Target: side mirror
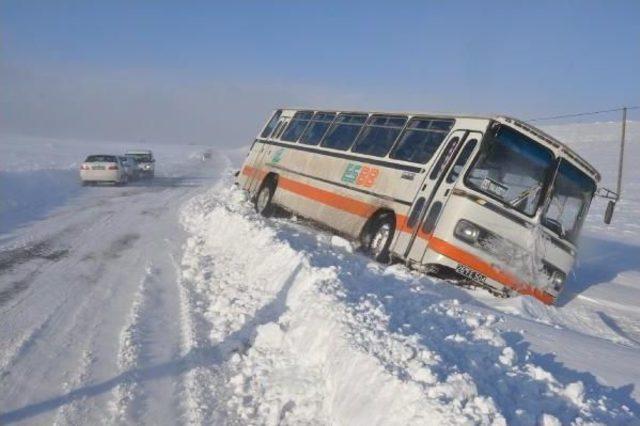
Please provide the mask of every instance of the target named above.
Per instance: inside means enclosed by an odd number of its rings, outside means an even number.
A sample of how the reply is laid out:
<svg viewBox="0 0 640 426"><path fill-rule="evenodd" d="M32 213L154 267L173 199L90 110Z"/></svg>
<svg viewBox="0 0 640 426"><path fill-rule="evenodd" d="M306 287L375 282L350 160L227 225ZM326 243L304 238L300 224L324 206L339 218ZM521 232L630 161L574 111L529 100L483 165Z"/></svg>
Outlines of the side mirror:
<svg viewBox="0 0 640 426"><path fill-rule="evenodd" d="M615 201L609 201L605 212L604 221L605 224L610 224L614 211L616 203Z"/></svg>

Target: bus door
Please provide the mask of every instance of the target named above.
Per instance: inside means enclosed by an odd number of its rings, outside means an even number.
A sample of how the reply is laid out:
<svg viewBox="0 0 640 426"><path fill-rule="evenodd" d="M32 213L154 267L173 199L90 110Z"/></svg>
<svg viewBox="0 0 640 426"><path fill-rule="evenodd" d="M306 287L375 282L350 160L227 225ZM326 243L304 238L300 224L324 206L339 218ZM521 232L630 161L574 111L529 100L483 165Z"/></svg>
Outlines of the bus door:
<svg viewBox="0 0 640 426"><path fill-rule="evenodd" d="M253 159L247 162L253 169L255 171L249 178L245 189L251 194L258 190L263 179L264 174L259 172L263 170L265 160L270 157L273 150L274 150L274 146L264 142L264 141L259 140L255 143L260 143L260 147L255 147L256 152L255 153ZM270 137L270 139L278 139L286 127L289 121L286 117L281 117Z"/></svg>
<svg viewBox="0 0 640 426"><path fill-rule="evenodd" d="M411 209L407 218L406 226L411 232L406 241L397 241L401 244L395 248L395 252L401 252L404 258L410 262L416 262L420 260L426 244L426 235L420 232L422 223L432 202L434 196L444 169L450 164L460 146L467 134L466 130L456 130L449 137L443 149L440 153L434 164L425 176L421 186L418 191Z"/></svg>
<svg viewBox="0 0 640 426"><path fill-rule="evenodd" d="M410 247L408 258L412 261L416 262L421 261L429 244L429 238L433 234L440 216L450 196L454 186L460 177L469 160L479 147L482 136L482 133L476 132L467 132L455 149L453 149L452 154L444 163L439 175L435 179L434 189L431 194L431 199L428 208L426 208L420 223L420 228L417 232L418 238L413 241L412 247Z"/></svg>
<svg viewBox="0 0 640 426"><path fill-rule="evenodd" d="M435 185L436 179L431 177L439 176L437 169L441 169L447 158L455 151L466 134L466 130L455 130L443 144L444 148L434 160L433 165L427 171L419 188L407 217L403 232L398 232L392 249L394 253L406 259L415 240L420 237L418 231L423 220L430 202Z"/></svg>

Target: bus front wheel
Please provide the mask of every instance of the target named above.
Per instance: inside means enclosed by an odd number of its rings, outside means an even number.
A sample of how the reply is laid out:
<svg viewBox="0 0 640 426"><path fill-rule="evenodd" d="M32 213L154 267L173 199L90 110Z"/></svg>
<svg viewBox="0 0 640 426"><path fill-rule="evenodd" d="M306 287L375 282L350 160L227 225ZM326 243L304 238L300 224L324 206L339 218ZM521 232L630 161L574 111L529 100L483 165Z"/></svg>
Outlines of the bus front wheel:
<svg viewBox="0 0 640 426"><path fill-rule="evenodd" d="M265 217L270 217L274 211L274 207L272 203L273 194L275 193L275 184L273 180L267 180L261 187L258 193L255 198L254 203L255 208L258 213Z"/></svg>
<svg viewBox="0 0 640 426"><path fill-rule="evenodd" d="M384 214L374 219L370 227L369 234L366 239L366 248L369 254L377 261L383 263L387 263L390 261L389 248L394 235L395 225L392 215Z"/></svg>

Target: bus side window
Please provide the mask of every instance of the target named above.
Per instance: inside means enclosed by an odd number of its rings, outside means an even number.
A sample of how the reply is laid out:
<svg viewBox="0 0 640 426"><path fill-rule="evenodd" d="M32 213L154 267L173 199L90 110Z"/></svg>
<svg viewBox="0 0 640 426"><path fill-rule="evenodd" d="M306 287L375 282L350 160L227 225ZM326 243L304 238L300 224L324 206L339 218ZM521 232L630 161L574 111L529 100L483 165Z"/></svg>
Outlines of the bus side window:
<svg viewBox="0 0 640 426"><path fill-rule="evenodd" d="M454 122L453 120L435 120L423 117L417 117L411 119L393 147L389 156L393 159L417 163L426 164L432 157L438 149L448 133Z"/></svg>
<svg viewBox="0 0 640 426"><path fill-rule="evenodd" d="M436 223L438 217L442 207L442 203L438 201L434 203L430 209L426 219L423 225L423 231L428 234L432 233Z"/></svg>
<svg viewBox="0 0 640 426"><path fill-rule="evenodd" d="M423 209L425 203L425 199L424 197L420 197L415 204L407 220L407 226L410 228L414 228L416 224Z"/></svg>
<svg viewBox="0 0 640 426"><path fill-rule="evenodd" d="M280 122L271 136L272 139L278 139L284 130L286 126L287 122L283 120L283 121Z"/></svg>
<svg viewBox="0 0 640 426"><path fill-rule="evenodd" d="M309 111L297 111L294 116L287 127L287 128L282 135L281 140L291 142L297 142L302 134L306 129L310 122L313 112Z"/></svg>
<svg viewBox="0 0 640 426"><path fill-rule="evenodd" d="M335 113L325 112L317 112L312 119L311 124L306 129L299 140L300 143L310 145L317 145L321 140L333 121L336 115Z"/></svg>
<svg viewBox="0 0 640 426"><path fill-rule="evenodd" d="M326 134L321 144L322 147L345 151L349 149L360 132L367 118L367 114L339 114Z"/></svg>
<svg viewBox="0 0 640 426"><path fill-rule="evenodd" d="M475 148L477 144L477 140L473 139L467 143L458 157L455 164L449 173L446 180L447 183L452 183L457 180L461 171L467 162L471 154Z"/></svg>
<svg viewBox="0 0 640 426"><path fill-rule="evenodd" d="M380 157L386 156L406 124L407 120L407 116L372 116L365 125L363 130L351 149L352 152Z"/></svg>
<svg viewBox="0 0 640 426"><path fill-rule="evenodd" d="M271 119L267 125L264 129L260 136L262 138L267 138L272 132L276 126L281 115L282 111L278 110L279 111L276 111Z"/></svg>
<svg viewBox="0 0 640 426"><path fill-rule="evenodd" d="M458 137L454 137L454 138L450 140L443 153L441 154L433 168L433 169L428 179L434 180L440 173L442 167L447 159L451 156L453 151L458 143L459 139Z"/></svg>

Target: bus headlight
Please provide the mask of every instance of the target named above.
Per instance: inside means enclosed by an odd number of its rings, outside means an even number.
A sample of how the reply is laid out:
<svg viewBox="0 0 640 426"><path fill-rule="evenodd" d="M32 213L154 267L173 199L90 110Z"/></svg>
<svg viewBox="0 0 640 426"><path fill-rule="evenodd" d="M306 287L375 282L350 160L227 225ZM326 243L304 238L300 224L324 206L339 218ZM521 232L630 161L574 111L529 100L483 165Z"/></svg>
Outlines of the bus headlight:
<svg viewBox="0 0 640 426"><path fill-rule="evenodd" d="M558 292L560 292L563 288L564 284L566 277L566 276L563 272L556 270L551 274L550 279L551 285L554 287L552 288Z"/></svg>
<svg viewBox="0 0 640 426"><path fill-rule="evenodd" d="M479 227L472 223L468 221L464 220L460 220L457 224L454 230L454 234L459 238L471 244L475 244L477 242L481 232Z"/></svg>

